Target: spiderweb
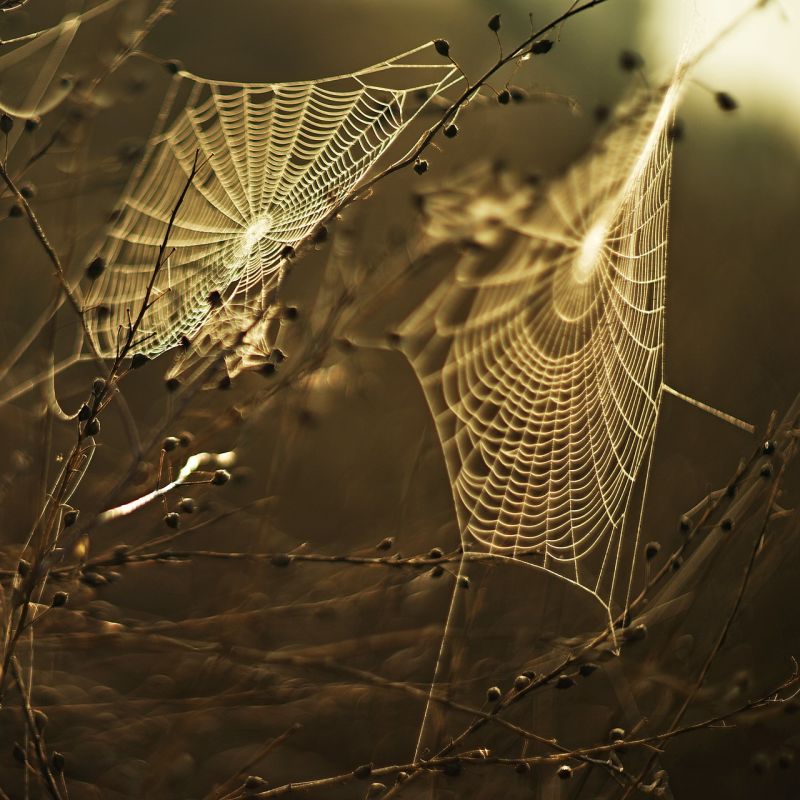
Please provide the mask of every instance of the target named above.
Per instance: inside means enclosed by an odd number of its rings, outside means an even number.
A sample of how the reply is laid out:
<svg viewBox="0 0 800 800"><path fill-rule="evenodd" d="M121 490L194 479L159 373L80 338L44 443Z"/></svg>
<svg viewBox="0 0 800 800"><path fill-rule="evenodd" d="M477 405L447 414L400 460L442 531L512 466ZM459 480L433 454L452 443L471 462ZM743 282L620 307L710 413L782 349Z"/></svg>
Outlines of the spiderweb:
<svg viewBox="0 0 800 800"><path fill-rule="evenodd" d="M539 194L528 185L475 186L474 178L429 197L424 207L430 218L428 237L433 246L461 244L454 280L442 285L401 327L405 349L422 382L444 449L465 548L526 561L585 589L609 611L614 597L629 590L629 576L619 564L636 549L622 536L636 481L652 445L662 386L667 224L671 160L670 123L677 90L672 88L635 95L596 146L561 179Z"/></svg>
<svg viewBox="0 0 800 800"><path fill-rule="evenodd" d="M197 153L204 163L179 210L169 240L170 256L154 284L155 303L143 319L135 350L152 357L178 345L183 351L172 372L180 372L211 352L228 351L227 367L233 373L246 364L250 329L255 327L269 304L268 292L293 247L310 235L362 179L428 99L459 80L452 64L442 65L428 44L359 72L324 80L276 84L248 84L210 81L180 70L176 75L146 151L127 188L118 213L99 251L109 267L92 287L86 300L93 311L91 328L101 353L112 355L117 351L120 333L141 306L170 218ZM421 99L411 111L409 97Z"/></svg>

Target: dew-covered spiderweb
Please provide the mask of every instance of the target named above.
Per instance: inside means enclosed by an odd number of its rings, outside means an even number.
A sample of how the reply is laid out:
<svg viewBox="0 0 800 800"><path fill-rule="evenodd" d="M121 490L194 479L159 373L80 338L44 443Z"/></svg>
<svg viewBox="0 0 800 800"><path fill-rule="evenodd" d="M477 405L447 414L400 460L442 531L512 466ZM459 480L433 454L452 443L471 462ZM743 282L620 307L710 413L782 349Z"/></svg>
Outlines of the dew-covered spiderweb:
<svg viewBox="0 0 800 800"><path fill-rule="evenodd" d="M428 100L458 80L453 64L443 64L429 44L356 73L316 81L248 84L206 80L181 70L176 74L146 151L123 196L116 216L99 251L109 267L88 293L87 304L92 310L92 330L101 353L112 356L119 348L120 334L141 307L171 216L197 154L203 164L178 211L168 244L169 255L152 288L156 301L143 318L134 350L152 357L178 345L182 350L173 371L180 371L209 353L227 352L229 372L241 367L249 329L256 327L269 304L268 293L292 249L312 233L357 185Z"/></svg>
<svg viewBox="0 0 800 800"><path fill-rule="evenodd" d="M560 179L540 190L527 184L476 187L474 178L426 198L429 245L448 243L460 250L453 275L401 327L403 346L421 380L444 449L465 549L524 561L570 581L596 598L607 610L625 603L632 571L620 565L635 552L636 531L626 537L635 485L651 450L662 390L667 231L671 157L670 128L677 87L639 93L622 109L595 147Z"/></svg>

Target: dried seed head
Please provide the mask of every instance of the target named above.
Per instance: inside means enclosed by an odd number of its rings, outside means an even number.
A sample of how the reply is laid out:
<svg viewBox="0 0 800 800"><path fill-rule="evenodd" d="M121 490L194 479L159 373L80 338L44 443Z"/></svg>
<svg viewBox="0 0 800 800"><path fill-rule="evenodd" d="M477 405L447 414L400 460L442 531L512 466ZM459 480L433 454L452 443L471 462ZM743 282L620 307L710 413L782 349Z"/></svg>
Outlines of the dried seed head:
<svg viewBox="0 0 800 800"><path fill-rule="evenodd" d="M720 523L720 526L722 530L727 532L731 531L734 527L734 520L729 517L724 517Z"/></svg>
<svg viewBox="0 0 800 800"><path fill-rule="evenodd" d="M598 664L591 662L587 662L579 666L579 672L582 677L588 677L598 669Z"/></svg>
<svg viewBox="0 0 800 800"><path fill-rule="evenodd" d="M554 42L548 39L544 39L534 42L530 49L530 53L533 55L540 55L548 53L552 49Z"/></svg>
<svg viewBox="0 0 800 800"><path fill-rule="evenodd" d="M717 91L714 96L716 103L720 109L726 112L730 112L736 110L738 107L738 103L729 93L722 91Z"/></svg>
<svg viewBox="0 0 800 800"><path fill-rule="evenodd" d="M292 561L292 557L286 553L276 553L271 557L270 562L273 566L280 567L286 567L290 565Z"/></svg>
<svg viewBox="0 0 800 800"><path fill-rule="evenodd" d="M765 478L769 478L772 477L774 471L773 466L769 463L764 463L760 469L760 475Z"/></svg>
<svg viewBox="0 0 800 800"><path fill-rule="evenodd" d="M444 568L440 565L436 565L431 571L431 576L435 578L441 577L444 573Z"/></svg>
<svg viewBox="0 0 800 800"><path fill-rule="evenodd" d="M15 203L10 207L8 212L8 216L12 218L17 218L22 217L23 213L23 209L20 205Z"/></svg>
<svg viewBox="0 0 800 800"><path fill-rule="evenodd" d="M27 183L20 186L20 194L27 200L34 199L36 192L35 187L31 184Z"/></svg>
<svg viewBox="0 0 800 800"><path fill-rule="evenodd" d="M55 750L52 754L51 761L53 770L57 775L61 775L63 773L65 765L65 758L63 754Z"/></svg>
<svg viewBox="0 0 800 800"><path fill-rule="evenodd" d="M514 681L514 687L517 691L521 691L529 686L531 682L530 678L526 674L521 674L516 677Z"/></svg>
<svg viewBox="0 0 800 800"><path fill-rule="evenodd" d="M279 256L283 259L291 259L295 257L295 249L293 246L286 244L282 249Z"/></svg>
<svg viewBox="0 0 800 800"><path fill-rule="evenodd" d="M0 131L5 134L9 134L12 130L14 125L14 121L12 117L3 111L0 115Z"/></svg>
<svg viewBox="0 0 800 800"><path fill-rule="evenodd" d="M96 397L102 394L106 387L106 381L103 377L99 377L94 379L92 387L92 392Z"/></svg>
<svg viewBox="0 0 800 800"><path fill-rule="evenodd" d="M70 509L64 513L63 518L63 524L65 528L70 527L75 524L79 516L79 509Z"/></svg>
<svg viewBox="0 0 800 800"><path fill-rule="evenodd" d="M456 123L450 123L444 127L443 132L445 137L450 138L454 138L459 134L459 129Z"/></svg>
<svg viewBox="0 0 800 800"><path fill-rule="evenodd" d="M229 375L225 375L217 382L217 388L220 390L229 390L232 384L232 381Z"/></svg>
<svg viewBox="0 0 800 800"><path fill-rule="evenodd" d="M137 353L133 355L131 362L131 369L138 369L146 364L150 360L149 357L142 353Z"/></svg>
<svg viewBox="0 0 800 800"><path fill-rule="evenodd" d="M609 732L608 737L609 741L614 741L621 740L625 738L626 733L624 729L620 727L613 727Z"/></svg>
<svg viewBox="0 0 800 800"><path fill-rule="evenodd" d="M95 417L87 422L85 426L85 431L86 435L94 437L100 433L100 421Z"/></svg>
<svg viewBox="0 0 800 800"><path fill-rule="evenodd" d="M48 718L46 714L39 709L35 709L33 712L34 721L37 731L41 734L44 730L48 722Z"/></svg>
<svg viewBox="0 0 800 800"><path fill-rule="evenodd" d="M167 452L172 452L179 446L180 442L179 438L172 436L168 436L163 440L162 445L162 449Z"/></svg>
<svg viewBox="0 0 800 800"><path fill-rule="evenodd" d="M631 72L642 68L644 64L642 56L637 52L629 50L625 50L620 53L619 60L619 65L622 70L627 72Z"/></svg>
<svg viewBox="0 0 800 800"><path fill-rule="evenodd" d="M443 57L449 58L450 52L450 45L448 41L444 39L435 39L433 43L437 53Z"/></svg>
<svg viewBox="0 0 800 800"><path fill-rule="evenodd" d="M509 103L511 97L510 93L506 88L497 95L497 99L498 103L505 105Z"/></svg>
<svg viewBox="0 0 800 800"><path fill-rule="evenodd" d="M191 514L196 511L196 504L194 499L190 497L183 497L179 502L178 506L180 511L184 513Z"/></svg>
<svg viewBox="0 0 800 800"><path fill-rule="evenodd" d="M650 561L655 558L658 554L660 550L661 546L659 542L653 541L646 544L645 549L645 556L648 561Z"/></svg>
<svg viewBox="0 0 800 800"><path fill-rule="evenodd" d="M208 299L209 305L213 308L218 308L222 306L222 298L221 293L217 290L213 290L208 294Z"/></svg>
<svg viewBox="0 0 800 800"><path fill-rule="evenodd" d="M499 700L502 695L501 689L496 686L491 686L487 691L487 702L495 702Z"/></svg>
<svg viewBox="0 0 800 800"><path fill-rule="evenodd" d="M468 589L470 585L469 577L465 576L460 576L457 581L458 587L464 589Z"/></svg>
<svg viewBox="0 0 800 800"><path fill-rule="evenodd" d="M679 526L681 531L686 532L690 530L691 526L691 520L689 516L685 515L681 515L679 522Z"/></svg>
<svg viewBox="0 0 800 800"><path fill-rule="evenodd" d="M113 548L113 559L115 564L123 564L127 562L130 548L128 545L120 544Z"/></svg>
<svg viewBox="0 0 800 800"><path fill-rule="evenodd" d="M558 677L555 685L557 689L566 689L570 688L575 685L574 679L568 675L563 674Z"/></svg>
<svg viewBox="0 0 800 800"><path fill-rule="evenodd" d="M257 792L266 790L268 787L268 782L260 776L251 775L245 780L244 787L247 792Z"/></svg>
<svg viewBox="0 0 800 800"><path fill-rule="evenodd" d="M428 161L424 159L417 159L414 164L413 168L417 175L421 175L427 172L429 167Z"/></svg>
<svg viewBox="0 0 800 800"><path fill-rule="evenodd" d="M444 554L440 547L435 547L431 549L428 555L428 559L438 559L442 558Z"/></svg>
<svg viewBox="0 0 800 800"><path fill-rule="evenodd" d="M530 773L531 769L530 764L526 762L518 762L515 766L515 770L517 774L524 775Z"/></svg>
<svg viewBox="0 0 800 800"><path fill-rule="evenodd" d="M164 516L163 520L167 527L174 529L178 528L180 524L180 515L176 512L169 512Z"/></svg>
<svg viewBox="0 0 800 800"><path fill-rule="evenodd" d="M397 783L403 783L408 780L409 776L407 772L401 771L402 772L398 772L397 777L396 776Z"/></svg>
<svg viewBox="0 0 800 800"><path fill-rule="evenodd" d="M41 122L41 117L31 117L26 119L24 125L26 132L33 132L40 126Z"/></svg>
<svg viewBox="0 0 800 800"><path fill-rule="evenodd" d="M600 124L604 123L610 116L610 110L608 106L601 104L595 107L593 113L594 118L597 123Z"/></svg>
<svg viewBox="0 0 800 800"><path fill-rule="evenodd" d="M183 68L182 63L178 60L173 59L171 60L166 60L164 63L164 67L168 73L174 75L179 73Z"/></svg>
<svg viewBox="0 0 800 800"><path fill-rule="evenodd" d="M104 271L106 266L104 257L98 256L91 261L86 269L86 274L89 279L93 281L100 277Z"/></svg>
<svg viewBox="0 0 800 800"><path fill-rule="evenodd" d="M373 766L372 762L368 764L360 765L353 770L353 774L355 778L362 779L366 779L370 777L372 773Z"/></svg>
<svg viewBox="0 0 800 800"><path fill-rule="evenodd" d="M288 320L296 320L299 315L299 309L295 306L288 306L283 309L282 315L283 319Z"/></svg>
<svg viewBox="0 0 800 800"><path fill-rule="evenodd" d="M168 392L173 393L179 389L181 385L181 381L176 377L172 377L165 381L165 387Z"/></svg>
<svg viewBox="0 0 800 800"><path fill-rule="evenodd" d="M557 772L558 777L562 780L567 780L571 779L573 774L573 770L571 766L565 764L565 765L560 766Z"/></svg>
<svg viewBox="0 0 800 800"><path fill-rule="evenodd" d="M17 565L17 572L22 578L26 577L29 573L31 568L31 564L26 560L21 558Z"/></svg>
<svg viewBox="0 0 800 800"><path fill-rule="evenodd" d="M214 485L222 485L228 482L231 478L231 474L227 470L223 469L219 469L215 471L215 472L211 482Z"/></svg>
<svg viewBox="0 0 800 800"><path fill-rule="evenodd" d="M98 588L106 585L108 581L106 577L100 573L92 570L89 570L81 573L79 580L86 585L94 588Z"/></svg>
<svg viewBox="0 0 800 800"><path fill-rule="evenodd" d="M496 33L500 30L501 24L501 14L498 13L492 16L488 23L488 28L492 31Z"/></svg>
<svg viewBox="0 0 800 800"><path fill-rule="evenodd" d="M54 593L51 603L51 606L54 608L62 607L66 605L68 601L69 597L68 593L64 591L58 591Z"/></svg>

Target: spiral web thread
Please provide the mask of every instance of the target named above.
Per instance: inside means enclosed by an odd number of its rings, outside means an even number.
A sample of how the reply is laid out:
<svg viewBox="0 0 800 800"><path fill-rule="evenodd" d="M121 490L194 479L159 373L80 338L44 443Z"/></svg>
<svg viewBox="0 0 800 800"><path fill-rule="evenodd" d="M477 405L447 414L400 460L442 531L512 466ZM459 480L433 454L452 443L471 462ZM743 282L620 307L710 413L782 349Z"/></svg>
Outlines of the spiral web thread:
<svg viewBox="0 0 800 800"><path fill-rule="evenodd" d="M169 241L170 256L154 285L156 301L143 319L135 350L152 357L180 344L183 351L174 368L176 372L213 351L237 351L227 362L231 373L246 364L253 337L242 337L265 313L267 291L274 283L288 250L309 235L356 186L427 101L459 80L453 64L442 64L428 44L357 73L315 81L275 84L245 84L206 80L182 71L177 74L144 155L122 199L120 210L99 251L109 267L90 289L86 305L92 309L92 330L100 351L112 357L117 350L120 334L141 306L173 210L198 152L204 164L181 205ZM410 96L424 98L407 114Z"/></svg>
<svg viewBox="0 0 800 800"><path fill-rule="evenodd" d="M474 181L429 198L424 207L430 218L430 244L461 243L454 280L440 287L401 327L406 352L421 380L443 445L465 547L536 565L588 591L610 613L614 597L629 591L630 577L619 570L623 555L633 556L636 543L624 542L623 532L637 477L652 447L662 388L667 230L671 159L670 125L678 86L637 95L620 113L595 148L542 194L526 186L476 189Z"/></svg>

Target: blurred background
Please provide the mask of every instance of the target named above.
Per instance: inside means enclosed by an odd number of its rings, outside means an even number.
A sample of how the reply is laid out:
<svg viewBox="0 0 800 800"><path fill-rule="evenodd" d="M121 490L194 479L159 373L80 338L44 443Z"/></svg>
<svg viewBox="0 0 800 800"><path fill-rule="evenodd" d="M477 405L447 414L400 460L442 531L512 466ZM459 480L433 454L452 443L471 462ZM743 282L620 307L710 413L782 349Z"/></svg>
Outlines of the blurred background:
<svg viewBox="0 0 800 800"><path fill-rule="evenodd" d="M256 774L274 786L349 772L360 764L403 764L413 757L453 590L451 574L355 565L198 558L98 567L99 579L50 581L70 592L70 606L41 625L23 659L32 669L32 703L48 715L47 746L64 754L69 798L220 798ZM125 379L125 395L144 442L154 430L156 444L137 463L115 410L105 412L100 445L73 503L87 515L152 489L158 473L161 435L188 435L168 458L177 470L190 452L236 450L232 483L224 487L195 487L196 514L183 518L180 536L163 545L165 509L155 503L125 519L87 532L88 559L110 559L116 545L207 551L375 556L386 537L403 556L454 550L459 540L444 460L421 388L402 352L382 340L424 296L425 282L403 284L371 323L376 347L333 346L313 373L265 391L263 377L245 374L227 391L199 391L186 406L163 390L169 355ZM666 383L764 430L773 409L783 416L798 392L800 148L800 1L776 0L748 17L698 64L678 112L672 186L667 302ZM17 123L9 159L12 173L37 155L60 125L61 137L19 179L72 278L80 277L140 153L171 79L162 61L177 59L192 73L232 81L294 81L350 72L441 36L469 78L478 77L497 57L497 42L485 23L500 11L502 46L510 48L570 6L562 2L366 0L180 0L144 41L147 57L132 57L102 85L91 110L67 97L30 132ZM287 330L288 363L315 337L327 289L364 268L395 270L418 235L420 219L414 197L484 164L545 180L566 170L598 134L602 114L644 81L655 85L669 77L681 50L697 51L749 5L737 0L611 0L566 22L551 53L527 63L512 79L529 95L521 104L477 103L460 115L457 139L436 138L425 176L402 169L346 211L327 242L295 265L280 300L300 313ZM743 505L731 546L712 541L713 558L660 598L645 641L603 661L597 675L566 693L546 687L508 718L573 747L606 740L611 728L656 730L684 696L726 618L763 512ZM3 564L12 569L48 484L74 438L72 427L43 419L39 376L52 349L58 362L75 351L78 331L66 308L7 372L4 367L53 299L52 268L7 194L0 213L0 267L4 282L0 320L0 482ZM544 671L603 625L603 613L556 581L522 569L492 567L478 574L448 636L456 643L443 683L452 699L424 732L429 747L443 746L473 719L452 704L482 707L488 686L509 688L522 670ZM777 521L741 611L687 722L707 718L763 692L791 670L790 657L800 655L800 624L792 606L798 557L796 516ZM675 798L794 798L800 791L797 718L778 713L675 740L659 760ZM760 440L667 395L658 426L642 539L660 541L662 560L680 544L679 516L726 482ZM20 107L30 86L57 63L44 94L54 101L88 85L153 9L153 3L127 0L83 23L67 47L57 41L18 64L0 47L0 104ZM522 775L509 768L427 776L397 794L413 798L622 797L604 770L582 768L567 782L546 765ZM10 798L46 796L11 754L23 731L19 710L9 701L0 713L0 786ZM0 39L12 39L92 8L93 3L31 0L23 9L0 16ZM78 363L56 377L57 397L70 410L86 397L95 368ZM509 731L488 727L468 743L513 758L526 751ZM308 797L362 798L370 781L322 787ZM431 110L390 153L397 157L436 116ZM780 506L792 510L799 477L789 469ZM714 102L714 91L729 92L739 106L726 114ZM642 70L621 70L620 53L641 53Z"/></svg>

